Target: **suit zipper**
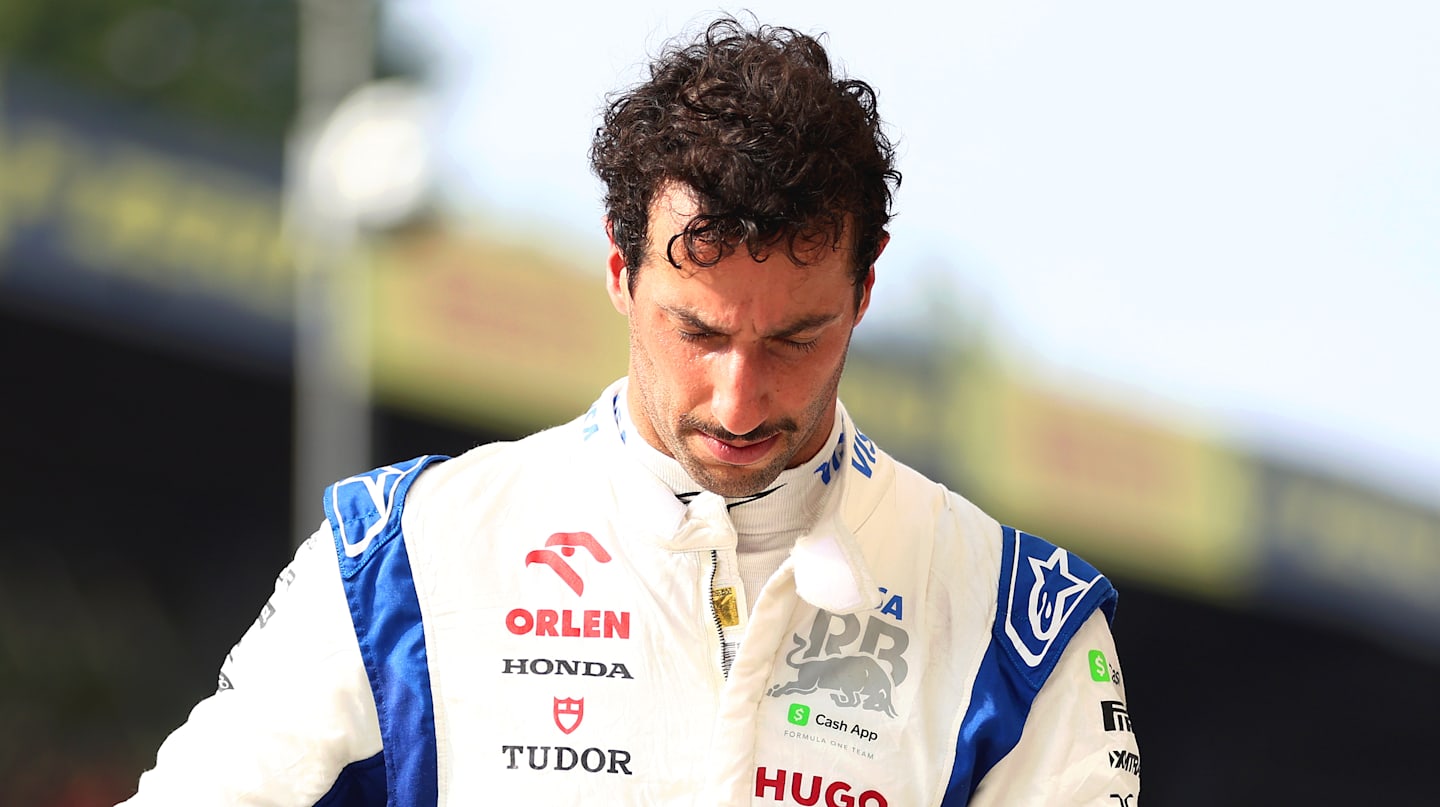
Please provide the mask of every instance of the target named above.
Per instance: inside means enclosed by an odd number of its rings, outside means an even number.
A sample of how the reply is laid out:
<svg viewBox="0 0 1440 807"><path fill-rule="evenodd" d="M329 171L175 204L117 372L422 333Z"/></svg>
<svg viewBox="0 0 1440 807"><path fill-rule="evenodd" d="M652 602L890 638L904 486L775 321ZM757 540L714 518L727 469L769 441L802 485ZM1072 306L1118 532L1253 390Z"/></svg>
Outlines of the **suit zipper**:
<svg viewBox="0 0 1440 807"><path fill-rule="evenodd" d="M720 657L720 665L724 679L728 679L734 659L731 647L726 640L723 622L715 603L716 595L715 583L718 572L718 550L711 549L711 572L709 586L711 614L717 637L719 641Z"/></svg>

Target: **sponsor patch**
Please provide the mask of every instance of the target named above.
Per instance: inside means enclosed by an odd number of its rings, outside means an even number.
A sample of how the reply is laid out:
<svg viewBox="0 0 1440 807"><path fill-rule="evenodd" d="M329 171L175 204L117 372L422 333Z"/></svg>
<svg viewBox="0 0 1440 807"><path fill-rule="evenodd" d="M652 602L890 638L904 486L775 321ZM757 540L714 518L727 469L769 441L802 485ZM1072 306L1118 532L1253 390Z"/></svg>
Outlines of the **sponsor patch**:
<svg viewBox="0 0 1440 807"><path fill-rule="evenodd" d="M889 595L883 599L881 606L876 606L882 613L892 616L898 621L903 620L903 597L898 594L891 595L886 587L880 587L879 590L882 595Z"/></svg>
<svg viewBox="0 0 1440 807"><path fill-rule="evenodd" d="M896 716L893 704L893 689L905 680L909 670L903 656L909 642L908 632L876 616L866 615L863 631L859 617L853 614L837 615L822 610L817 613L807 637L793 634L794 648L786 655L785 664L794 670L794 679L776 684L766 692L771 698L827 690L835 706L881 712L892 718Z"/></svg>
<svg viewBox="0 0 1440 807"><path fill-rule="evenodd" d="M846 733L866 742L872 742L878 738L878 733L857 722L853 724L843 719L830 717L823 713L815 715L815 725L839 732Z"/></svg>
<svg viewBox="0 0 1440 807"><path fill-rule="evenodd" d="M1120 731L1133 733L1133 728L1125 705L1122 701L1106 700L1101 702L1101 706L1104 729L1108 731Z"/></svg>
<svg viewBox="0 0 1440 807"><path fill-rule="evenodd" d="M553 533L545 542L545 548L530 551L525 558L526 567L537 563L547 565L578 595L583 595L584 581L566 559L575 555L577 549L585 549L597 563L608 563L611 559L610 555L591 534L583 532Z"/></svg>
<svg viewBox="0 0 1440 807"><path fill-rule="evenodd" d="M853 468L867 478L871 478L873 474L872 467L876 464L878 457L878 450L874 442L864 434L857 431L855 435L851 464Z"/></svg>
<svg viewBox="0 0 1440 807"><path fill-rule="evenodd" d="M623 663L611 663L587 660L506 658L502 660L502 674L571 676L634 679Z"/></svg>
<svg viewBox="0 0 1440 807"><path fill-rule="evenodd" d="M584 717L584 699L570 699L554 697L553 715L556 726L564 733L568 735L578 728Z"/></svg>
<svg viewBox="0 0 1440 807"><path fill-rule="evenodd" d="M1099 682L1104 682L1109 680L1109 665L1103 652L1097 649L1092 649L1089 653L1089 663L1092 680Z"/></svg>
<svg viewBox="0 0 1440 807"><path fill-rule="evenodd" d="M807 705L798 703L793 703L788 707L787 718L792 725L803 726L808 725L810 710Z"/></svg>
<svg viewBox="0 0 1440 807"><path fill-rule="evenodd" d="M841 468L846 454L846 445L847 439L845 433L842 429L837 445L830 458L822 462L814 468L813 473L820 475L824 485L829 485L836 472Z"/></svg>
<svg viewBox="0 0 1440 807"><path fill-rule="evenodd" d="M790 801L803 805L817 805L822 804L826 807L888 807L888 800L877 791L868 789L856 793L856 788L843 780L833 779L827 780L821 776L759 766L756 770L754 797L758 799L769 796L770 800L783 802Z"/></svg>
<svg viewBox="0 0 1440 807"><path fill-rule="evenodd" d="M1113 750L1109 754L1111 768L1125 771L1138 777L1140 773L1140 759L1138 754L1127 749Z"/></svg>
<svg viewBox="0 0 1440 807"><path fill-rule="evenodd" d="M1101 604L1109 607L1114 591L1100 573L1079 557L1038 538L1005 526L1000 601L1004 637L1018 660L1028 668L1040 672L1040 682L1054 663L1049 650L1065 643L1094 607L1093 590L1101 599ZM1071 619L1079 612L1082 618Z"/></svg>
<svg viewBox="0 0 1440 807"><path fill-rule="evenodd" d="M578 612L567 609L562 610L538 609L534 612L521 608L511 610L505 617L506 628L514 635L532 634L539 637L630 638L630 612L617 612L605 610L586 610Z"/></svg>
<svg viewBox="0 0 1440 807"><path fill-rule="evenodd" d="M336 482L329 490L328 512L333 515L332 522L339 543L348 559L360 557L397 512L396 503L401 500L396 494L404 480L428 464L430 457L422 457L407 462L386 466ZM357 524L367 524L362 533L356 534Z"/></svg>
<svg viewBox="0 0 1440 807"><path fill-rule="evenodd" d="M599 773L633 775L629 767L632 757L629 751L617 749L586 748L578 749L566 746L502 745L502 753L507 756L509 770L521 769L522 764L535 771L549 770L565 772Z"/></svg>

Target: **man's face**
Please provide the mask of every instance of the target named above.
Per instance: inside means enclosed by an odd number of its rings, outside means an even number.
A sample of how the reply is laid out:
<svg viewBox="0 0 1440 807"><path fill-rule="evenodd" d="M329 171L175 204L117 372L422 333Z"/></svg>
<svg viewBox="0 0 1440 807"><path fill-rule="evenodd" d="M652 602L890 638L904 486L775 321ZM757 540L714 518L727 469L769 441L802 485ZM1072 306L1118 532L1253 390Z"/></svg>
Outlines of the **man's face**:
<svg viewBox="0 0 1440 807"><path fill-rule="evenodd" d="M852 331L867 309L874 271L867 275L857 308L851 270L852 252L823 244L802 255L805 263L797 266L779 247L758 263L742 248L712 267L697 267L685 261L679 242L673 254L683 263L678 271L664 259L667 244L698 212L686 188L673 186L658 196L650 211L649 247L632 296L628 293L625 262L612 242L608 276L609 291L616 308L629 317L630 346L628 403L638 431L652 446L678 460L694 480L710 491L732 498L763 491L782 471L808 461L824 446L833 423L838 388Z"/></svg>

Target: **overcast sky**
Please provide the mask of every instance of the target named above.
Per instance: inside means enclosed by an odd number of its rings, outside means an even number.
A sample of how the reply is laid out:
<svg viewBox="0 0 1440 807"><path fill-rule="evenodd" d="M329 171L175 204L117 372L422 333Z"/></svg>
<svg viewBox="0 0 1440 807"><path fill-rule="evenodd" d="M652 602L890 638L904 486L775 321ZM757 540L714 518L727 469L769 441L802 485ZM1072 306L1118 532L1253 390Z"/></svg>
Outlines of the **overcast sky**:
<svg viewBox="0 0 1440 807"><path fill-rule="evenodd" d="M959 310L984 322L1007 348L1049 376L1195 417L1242 439L1399 487L1440 504L1440 91L1440 3L1424 0L1353 2L1255 0L1176 4L1138 0L827 3L755 1L745 6L763 20L827 35L831 51L849 74L873 83L900 150L903 184L872 310L875 330L912 327L922 291L947 290ZM588 172L586 151L605 92L638 79L640 65L669 37L708 17L715 5L617 0L558 9L546 3L481 4L458 0L391 0L391 28L422 47L437 73L443 124L437 128L448 192L460 205L518 221L544 221L584 250L602 246L598 185Z"/></svg>

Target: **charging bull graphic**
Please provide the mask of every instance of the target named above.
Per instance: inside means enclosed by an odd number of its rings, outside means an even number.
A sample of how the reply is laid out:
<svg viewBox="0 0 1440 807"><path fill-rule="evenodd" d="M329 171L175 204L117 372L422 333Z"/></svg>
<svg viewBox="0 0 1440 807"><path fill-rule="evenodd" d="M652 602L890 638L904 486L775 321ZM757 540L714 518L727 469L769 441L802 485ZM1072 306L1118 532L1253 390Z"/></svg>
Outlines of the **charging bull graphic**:
<svg viewBox="0 0 1440 807"><path fill-rule="evenodd" d="M836 615L822 610L818 613L807 638L793 634L794 648L787 654L786 664L796 672L794 680L773 686L766 693L772 697L812 693L818 690L833 690L830 697L837 706L877 711L895 718L892 695L894 687L903 682L909 670L902 656L909 642L908 632L879 618L869 615L862 634L860 618L855 615ZM888 639L887 646L881 647L881 639ZM839 632L832 630L838 622ZM882 662L889 666L888 674Z"/></svg>

